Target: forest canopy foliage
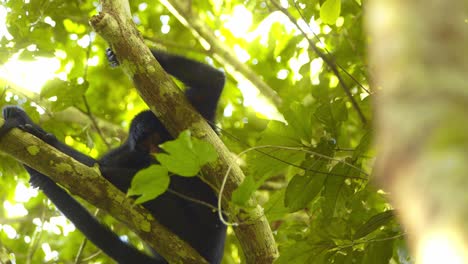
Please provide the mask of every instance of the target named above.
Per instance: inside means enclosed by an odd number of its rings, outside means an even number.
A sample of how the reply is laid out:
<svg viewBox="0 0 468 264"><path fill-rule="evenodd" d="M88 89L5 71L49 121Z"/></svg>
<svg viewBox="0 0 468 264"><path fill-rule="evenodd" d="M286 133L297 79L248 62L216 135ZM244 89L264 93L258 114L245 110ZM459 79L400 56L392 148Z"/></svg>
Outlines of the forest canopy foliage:
<svg viewBox="0 0 468 264"><path fill-rule="evenodd" d="M370 184L375 152L372 146L372 113L370 107L372 96L368 83L366 49L367 40L362 27L363 12L360 0L290 1L192 1L191 16L175 15L159 1L130 1L134 21L149 46L195 59L225 70L227 81L218 109L216 127L223 142L237 156L246 177L240 188L234 192L231 203L241 209L249 197L255 196L264 209L275 237L280 255L277 263L409 263L403 230L396 222L393 210L386 200L386 194ZM9 0L0 2L0 106L19 105L41 126L60 140L93 157L98 157L124 140L129 123L133 116L147 108L130 81L120 70L110 68L105 57L106 42L89 27L89 18L98 13L97 1L27 1ZM78 258L95 263L109 260L89 243L80 251L84 238L54 207L41 193L29 187L27 174L17 161L2 154L0 166L0 194L2 206L0 210L0 262L15 259L16 263L71 262ZM229 228L223 263L243 263L243 253L233 232ZM143 248L142 241L110 216L101 212L100 217L125 239ZM203 35L200 27L189 23L195 20L202 22L203 30L209 30L214 38ZM179 156L186 146L177 146L173 150ZM214 155L205 149L205 158L211 160Z"/></svg>

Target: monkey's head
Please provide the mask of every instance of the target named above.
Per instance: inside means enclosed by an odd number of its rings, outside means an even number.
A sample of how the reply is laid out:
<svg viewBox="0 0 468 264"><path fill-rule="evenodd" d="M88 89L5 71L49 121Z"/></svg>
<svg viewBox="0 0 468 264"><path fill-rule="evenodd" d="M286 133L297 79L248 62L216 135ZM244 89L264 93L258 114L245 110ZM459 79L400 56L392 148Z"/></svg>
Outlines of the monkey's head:
<svg viewBox="0 0 468 264"><path fill-rule="evenodd" d="M171 140L172 138L167 130L157 117L149 110L142 112L135 116L130 125L128 141L129 145L132 150L136 150L148 152L152 153L155 152L160 152L159 145L167 140Z"/></svg>

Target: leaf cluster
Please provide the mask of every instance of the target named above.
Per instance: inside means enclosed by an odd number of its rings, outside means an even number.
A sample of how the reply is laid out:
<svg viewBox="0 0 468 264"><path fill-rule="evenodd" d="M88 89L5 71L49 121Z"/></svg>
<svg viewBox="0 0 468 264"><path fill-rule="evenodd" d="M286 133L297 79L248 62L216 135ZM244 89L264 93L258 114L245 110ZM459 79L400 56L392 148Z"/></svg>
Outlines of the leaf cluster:
<svg viewBox="0 0 468 264"><path fill-rule="evenodd" d="M274 233L281 254L276 263L398 263L409 263L402 230L394 219L394 212L385 199L386 195L369 183L374 159L371 101L373 96L368 88L366 38L362 28L362 2L355 0L289 1L284 11L269 1L234 1L193 1L191 9L231 51L233 55L276 92L282 101L281 105L273 105L260 94L251 94L255 89L247 76L240 76L229 60L218 59L224 54L214 54L189 25L184 25L159 2L131 1L134 20L150 46L167 50L225 69L228 80L219 105L216 126L223 141L233 153L245 152L238 159L247 177L240 188L233 194L231 205L243 208L247 199L254 196L261 201ZM98 157L123 141L131 118L146 107L125 75L118 69L110 69L104 56L106 43L92 32L88 24L89 17L97 12L93 1L28 1L11 0L0 4L7 12L5 25L11 37L0 36L0 63L7 67L10 60L34 61L43 57L57 60L59 65L54 77L46 83L34 85L40 92L32 92L18 85L14 78L0 73L0 105L20 105L37 123L66 143L94 157ZM71 224L54 221L59 214L41 193L28 197L27 176L21 166L10 158L3 156L0 165L0 196L3 204L25 208L27 213L15 216L11 207L4 206L0 213L0 262L6 250L19 263L38 263L58 260L68 262L73 260L83 239L79 232L67 232ZM184 133L175 141L162 145L165 152L156 156L160 164L140 172L129 195L141 195L136 202L143 202L164 192L170 184L170 175L195 176L203 164L216 158L209 147ZM243 257L234 235L230 232L227 239L224 263L238 263ZM103 216L105 221L131 241L142 247L138 239L109 217ZM98 249L87 245L80 256L96 261L108 262L106 255L94 256ZM236 31L247 19L234 16L240 11L250 14L251 20L240 33ZM311 47L311 43L327 56L334 65L327 64ZM337 68L350 93L345 91L332 67ZM23 73L23 78L33 80L38 73L31 70ZM355 101L367 120L364 124L350 98ZM306 36L299 31L296 24L306 31ZM46 64L41 68L52 68Z"/></svg>

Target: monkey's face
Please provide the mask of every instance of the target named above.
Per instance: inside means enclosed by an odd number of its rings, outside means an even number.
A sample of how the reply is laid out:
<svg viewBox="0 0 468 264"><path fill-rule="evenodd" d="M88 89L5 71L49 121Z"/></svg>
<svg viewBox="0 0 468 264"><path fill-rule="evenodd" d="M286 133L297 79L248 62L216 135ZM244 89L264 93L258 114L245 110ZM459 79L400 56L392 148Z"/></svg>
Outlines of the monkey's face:
<svg viewBox="0 0 468 264"><path fill-rule="evenodd" d="M161 148L158 146L163 143L162 140L162 139L159 133L153 133L147 137L144 141L144 144L149 153L157 153L161 152Z"/></svg>
<svg viewBox="0 0 468 264"><path fill-rule="evenodd" d="M129 140L128 138L130 148L134 150L135 149L149 153L156 152L160 152L159 145L166 141L171 139L171 136L156 116L150 111L144 111L137 115L132 121L130 127L129 136Z"/></svg>

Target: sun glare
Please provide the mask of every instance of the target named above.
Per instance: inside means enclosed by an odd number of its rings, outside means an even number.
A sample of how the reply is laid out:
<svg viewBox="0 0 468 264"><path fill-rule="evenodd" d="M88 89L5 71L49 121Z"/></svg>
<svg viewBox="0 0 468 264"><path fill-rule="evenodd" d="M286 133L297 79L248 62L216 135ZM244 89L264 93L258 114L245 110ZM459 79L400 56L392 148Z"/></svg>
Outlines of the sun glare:
<svg viewBox="0 0 468 264"><path fill-rule="evenodd" d="M4 36L7 40L12 40L13 38L13 37L8 31L6 24L7 9L3 6L0 5L0 38L1 40Z"/></svg>
<svg viewBox="0 0 468 264"><path fill-rule="evenodd" d="M7 215L8 218L13 218L25 216L29 213L28 212L23 203L12 203L8 201L4 201L3 204L3 206Z"/></svg>
<svg viewBox="0 0 468 264"><path fill-rule="evenodd" d="M241 5L236 5L238 6L235 6L232 14L226 22L225 21L224 27L230 31L235 37L243 37L248 31L251 26L253 21L253 17L251 13L245 6Z"/></svg>
<svg viewBox="0 0 468 264"><path fill-rule="evenodd" d="M18 183L16 187L15 194L14 198L15 202L23 203L27 202L32 198L37 196L38 194L38 190L35 188L26 186L23 182L18 182Z"/></svg>
<svg viewBox="0 0 468 264"><path fill-rule="evenodd" d="M418 250L421 257L420 261L417 263L434 264L443 263L460 264L465 263L468 258L467 254L463 249L462 237L459 232L454 232L443 230L445 231L433 232L429 233L431 234L426 235Z"/></svg>
<svg viewBox="0 0 468 264"><path fill-rule="evenodd" d="M276 108L266 98L259 96L259 92L248 80L244 80L239 82L238 87L243 95L244 101L243 105L246 107L252 107L259 114L269 119L280 120L280 121L284 120L282 116L278 113Z"/></svg>
<svg viewBox="0 0 468 264"><path fill-rule="evenodd" d="M6 84L10 83L22 88L38 93L46 81L56 76L55 72L60 69L60 63L58 59L54 58L47 58L39 57L32 61L22 61L18 59L19 54L14 54L6 63L0 66L0 79L7 82ZM13 36L8 31L6 24L6 18L7 14L10 10L0 5L0 39L5 38L10 41L13 40ZM46 17L44 21L51 25L55 25L55 23L50 17ZM35 45L33 44L27 47L28 50L32 50L36 49ZM86 42L85 38L82 42Z"/></svg>
<svg viewBox="0 0 468 264"><path fill-rule="evenodd" d="M56 76L55 72L60 69L60 63L58 59L54 58L44 58L40 57L33 61L24 61L18 60L16 54L6 63L0 67L0 79L3 79L15 85L33 92L39 93L45 82Z"/></svg>

